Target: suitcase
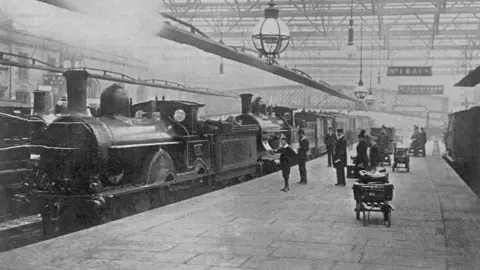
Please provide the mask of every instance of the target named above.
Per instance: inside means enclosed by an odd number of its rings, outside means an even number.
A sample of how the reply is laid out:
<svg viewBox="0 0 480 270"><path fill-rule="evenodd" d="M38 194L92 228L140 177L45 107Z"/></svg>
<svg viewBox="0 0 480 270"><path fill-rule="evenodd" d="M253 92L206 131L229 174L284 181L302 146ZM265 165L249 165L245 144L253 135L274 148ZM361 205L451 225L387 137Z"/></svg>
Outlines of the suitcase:
<svg viewBox="0 0 480 270"><path fill-rule="evenodd" d="M389 183L389 174L386 172L381 172L374 174L367 173L363 172L365 173L360 173L360 176L358 182L363 184L376 183Z"/></svg>

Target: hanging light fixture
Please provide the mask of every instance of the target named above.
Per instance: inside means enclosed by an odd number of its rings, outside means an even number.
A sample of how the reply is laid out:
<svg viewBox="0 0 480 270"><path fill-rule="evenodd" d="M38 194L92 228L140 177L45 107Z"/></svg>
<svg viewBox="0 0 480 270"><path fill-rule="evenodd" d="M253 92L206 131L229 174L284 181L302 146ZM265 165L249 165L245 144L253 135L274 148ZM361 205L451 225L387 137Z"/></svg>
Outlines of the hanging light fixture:
<svg viewBox="0 0 480 270"><path fill-rule="evenodd" d="M351 2L351 18L349 22L348 36L348 40L346 48L346 53L349 59L350 59L355 55L357 51L356 47L354 43L354 35L353 22L354 24L353 17L353 0Z"/></svg>
<svg viewBox="0 0 480 270"><path fill-rule="evenodd" d="M373 42L371 40L371 48L370 53L371 51L370 64L370 85L368 94L365 98L365 102L368 107L371 108L374 104L376 100L372 92L372 82L373 64L373 50L374 50L373 46ZM375 17L374 14L372 16L372 25L376 24L374 19Z"/></svg>
<svg viewBox="0 0 480 270"><path fill-rule="evenodd" d="M220 74L224 74L224 64L223 57L221 57L220 66L219 70ZM220 43L224 44L222 38L219 43Z"/></svg>
<svg viewBox="0 0 480 270"><path fill-rule="evenodd" d="M288 47L290 39L290 33L287 26L279 17L279 10L275 6L276 4L271 0L264 12L265 16L253 29L252 34L252 41L257 51L259 51L260 57L266 56L268 64L273 64L278 56Z"/></svg>
<svg viewBox="0 0 480 270"><path fill-rule="evenodd" d="M219 43L222 43L220 44L225 45L223 41L223 10L222 10L221 14L221 18L220 35L221 37ZM219 72L221 75L224 74L224 64L223 57L221 57L220 62Z"/></svg>
<svg viewBox="0 0 480 270"><path fill-rule="evenodd" d="M363 66L363 32L362 27L363 25L361 20L360 30L361 32L360 51L360 79L358 83L358 85L355 89L354 93L357 98L358 99L362 100L366 97L367 93L367 91L362 80Z"/></svg>

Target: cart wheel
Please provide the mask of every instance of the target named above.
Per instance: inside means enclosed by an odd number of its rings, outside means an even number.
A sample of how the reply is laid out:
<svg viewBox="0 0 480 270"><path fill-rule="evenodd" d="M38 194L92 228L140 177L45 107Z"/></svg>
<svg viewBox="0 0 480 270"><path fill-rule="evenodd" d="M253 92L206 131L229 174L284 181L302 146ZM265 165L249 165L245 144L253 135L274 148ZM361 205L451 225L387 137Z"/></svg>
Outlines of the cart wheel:
<svg viewBox="0 0 480 270"><path fill-rule="evenodd" d="M366 214L367 211L364 210L363 213L363 222L364 226L368 226L368 222Z"/></svg>
<svg viewBox="0 0 480 270"><path fill-rule="evenodd" d="M390 227L391 225L391 209L389 208L384 211L384 220L386 227Z"/></svg>

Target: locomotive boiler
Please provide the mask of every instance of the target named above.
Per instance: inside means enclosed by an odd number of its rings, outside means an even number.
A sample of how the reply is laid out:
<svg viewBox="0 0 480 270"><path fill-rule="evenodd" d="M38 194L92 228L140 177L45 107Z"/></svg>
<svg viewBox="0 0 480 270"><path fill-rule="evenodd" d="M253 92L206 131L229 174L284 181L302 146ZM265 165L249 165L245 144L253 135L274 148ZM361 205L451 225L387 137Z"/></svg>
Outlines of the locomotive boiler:
<svg viewBox="0 0 480 270"><path fill-rule="evenodd" d="M176 191L197 186L209 186L216 182L242 181L255 176L257 167L257 139L258 127L254 125L235 126L231 123L214 121L199 122L197 116L198 109L204 105L194 102L163 100L152 100L132 105L122 87L115 84L104 90L101 95L98 117L89 116L86 112L86 81L89 73L82 71L69 71L65 76L67 80L67 90L70 115L58 118L49 125L43 136L43 146L34 149L37 159L36 177L32 192L35 196L43 199L42 214L44 233L49 235L78 229L78 226L93 225L110 221L161 206L169 200L169 194ZM71 103L71 97L77 98Z"/></svg>

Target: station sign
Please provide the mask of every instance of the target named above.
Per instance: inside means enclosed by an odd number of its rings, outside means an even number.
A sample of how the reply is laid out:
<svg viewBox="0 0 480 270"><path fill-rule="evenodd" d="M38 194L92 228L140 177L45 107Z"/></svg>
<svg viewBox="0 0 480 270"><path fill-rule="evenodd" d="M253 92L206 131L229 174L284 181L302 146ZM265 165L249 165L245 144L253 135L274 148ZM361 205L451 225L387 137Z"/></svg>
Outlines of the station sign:
<svg viewBox="0 0 480 270"><path fill-rule="evenodd" d="M443 95L444 93L444 85L399 85L398 88L398 94L403 95Z"/></svg>
<svg viewBox="0 0 480 270"><path fill-rule="evenodd" d="M432 76L432 67L430 66L388 66L387 75L388 76Z"/></svg>
<svg viewBox="0 0 480 270"><path fill-rule="evenodd" d="M51 92L53 91L53 87L50 85L37 85L37 91Z"/></svg>
<svg viewBox="0 0 480 270"><path fill-rule="evenodd" d="M63 75L51 74L47 74L45 75L44 76L44 85L49 85L53 86L58 85L63 85L67 82L66 81Z"/></svg>
<svg viewBox="0 0 480 270"><path fill-rule="evenodd" d="M424 112L426 111L426 107L424 106L409 106L395 105L393 108L394 111L397 112L408 112L413 113Z"/></svg>

